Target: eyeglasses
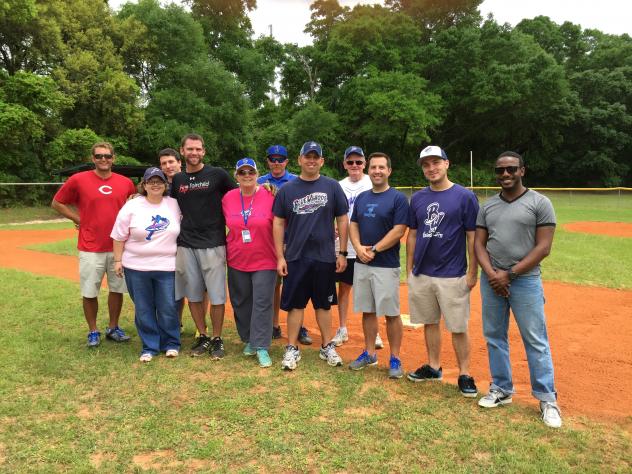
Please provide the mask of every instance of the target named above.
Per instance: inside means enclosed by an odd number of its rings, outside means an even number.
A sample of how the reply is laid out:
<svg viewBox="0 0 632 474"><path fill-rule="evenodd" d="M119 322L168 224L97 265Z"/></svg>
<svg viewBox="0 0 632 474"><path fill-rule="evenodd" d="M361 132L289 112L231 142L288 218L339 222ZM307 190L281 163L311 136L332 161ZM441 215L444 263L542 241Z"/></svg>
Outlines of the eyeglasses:
<svg viewBox="0 0 632 474"><path fill-rule="evenodd" d="M355 165L360 166L364 164L364 161L362 160L347 160L346 163L349 166Z"/></svg>
<svg viewBox="0 0 632 474"><path fill-rule="evenodd" d="M247 175L256 175L257 173L257 171L256 170L248 169L241 169L237 171L237 174L240 175L244 176Z"/></svg>
<svg viewBox="0 0 632 474"><path fill-rule="evenodd" d="M509 173L510 174L514 174L519 170L519 166L508 166L504 167L496 167L494 168L495 174L499 175L503 175L505 171Z"/></svg>
<svg viewBox="0 0 632 474"><path fill-rule="evenodd" d="M105 159L109 160L113 158L113 154L109 153L107 154L99 153L95 153L97 154L93 154L93 157L98 160L101 159Z"/></svg>
<svg viewBox="0 0 632 474"><path fill-rule="evenodd" d="M269 161L272 163L283 163L288 160L286 159L288 158L276 158L268 157L268 161Z"/></svg>
<svg viewBox="0 0 632 474"><path fill-rule="evenodd" d="M160 179L156 180L147 181L145 184L151 186L159 186L165 185L165 182Z"/></svg>

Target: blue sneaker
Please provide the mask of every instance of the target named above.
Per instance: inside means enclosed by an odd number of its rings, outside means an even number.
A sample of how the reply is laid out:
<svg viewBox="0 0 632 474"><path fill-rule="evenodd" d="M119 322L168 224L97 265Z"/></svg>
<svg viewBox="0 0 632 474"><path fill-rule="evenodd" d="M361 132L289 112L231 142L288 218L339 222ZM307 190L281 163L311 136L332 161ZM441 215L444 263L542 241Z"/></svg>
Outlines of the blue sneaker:
<svg viewBox="0 0 632 474"><path fill-rule="evenodd" d="M130 340L130 336L127 336L123 330L117 326L114 328L106 328L106 338L115 342L127 342Z"/></svg>
<svg viewBox="0 0 632 474"><path fill-rule="evenodd" d="M401 367L401 363L400 359L391 355L390 359L389 368L389 378L394 379L399 379L403 377L403 371Z"/></svg>
<svg viewBox="0 0 632 474"><path fill-rule="evenodd" d="M373 366L377 365L377 354L370 356L366 350L365 350L359 357L348 366L352 370L360 370L368 366Z"/></svg>
<svg viewBox="0 0 632 474"><path fill-rule="evenodd" d="M301 327L299 332L299 336L298 339L301 344L306 345L311 345L313 342L311 337L309 336L308 331L305 327Z"/></svg>
<svg viewBox="0 0 632 474"><path fill-rule="evenodd" d="M257 349L256 353L257 357L260 367L264 368L271 367L272 363L271 359L267 350L263 348L259 348L261 349Z"/></svg>
<svg viewBox="0 0 632 474"><path fill-rule="evenodd" d="M256 354L256 350L252 348L249 342L247 342L243 350L243 355L246 356L252 356Z"/></svg>
<svg viewBox="0 0 632 474"><path fill-rule="evenodd" d="M98 331L92 331L94 332L89 332L87 340L87 347L96 347L100 345L101 339L101 333Z"/></svg>

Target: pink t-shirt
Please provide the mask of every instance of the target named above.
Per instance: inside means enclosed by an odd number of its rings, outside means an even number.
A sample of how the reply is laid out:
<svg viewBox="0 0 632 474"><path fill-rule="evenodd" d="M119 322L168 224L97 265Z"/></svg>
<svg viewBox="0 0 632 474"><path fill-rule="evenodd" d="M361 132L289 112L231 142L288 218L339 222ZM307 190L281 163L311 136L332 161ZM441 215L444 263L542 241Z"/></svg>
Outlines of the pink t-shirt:
<svg viewBox="0 0 632 474"><path fill-rule="evenodd" d="M164 196L160 204L151 204L143 195L128 201L119 212L111 232L112 239L125 242L122 258L122 263L124 267L140 271L175 271L175 266L177 246L176 241L180 231L181 212L176 200L170 197Z"/></svg>
<svg viewBox="0 0 632 474"><path fill-rule="evenodd" d="M273 218L272 207L274 199L271 193L261 186L254 196L243 196L243 209L248 217L246 226L244 220L240 190L234 189L225 194L222 200L222 206L228 230L226 241L227 265L237 270L249 272L263 270L276 270L277 263L272 234L272 224ZM245 243L243 237L242 230L249 230L251 242Z"/></svg>

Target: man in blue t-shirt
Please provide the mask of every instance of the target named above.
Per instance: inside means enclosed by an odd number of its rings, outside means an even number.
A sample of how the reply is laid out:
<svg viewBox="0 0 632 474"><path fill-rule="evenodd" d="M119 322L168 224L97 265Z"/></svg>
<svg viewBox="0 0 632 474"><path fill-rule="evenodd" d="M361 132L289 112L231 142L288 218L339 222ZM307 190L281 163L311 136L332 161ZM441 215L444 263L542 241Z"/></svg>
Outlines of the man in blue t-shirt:
<svg viewBox="0 0 632 474"><path fill-rule="evenodd" d="M334 218L337 225L341 248L346 249L348 233L347 200L338 182L319 173L324 163L321 146L312 140L303 145L298 160L301 172L298 178L287 183L277 193L273 207L273 233L278 262L277 271L284 279L281 300L281 309L288 311L288 345L281 365L284 370L294 370L301 357L297 342L307 302L311 299L321 334L322 344L319 357L332 366L342 366L342 360L338 355L331 340L331 305L336 303L335 273L345 271L347 251L341 251L336 256L334 244Z"/></svg>
<svg viewBox="0 0 632 474"><path fill-rule="evenodd" d="M440 363L441 335L439 323L442 314L448 331L452 332L452 341L459 367L458 387L463 396L473 398L477 395L476 385L469 373L470 347L468 324L470 313L470 292L477 282L477 261L474 251L474 241L477 213L479 208L477 199L473 192L451 182L448 178L449 161L444 150L437 146L428 146L421 151L418 161L430 185L412 195L410 211L410 229L407 240L407 267L409 290L409 307L412 323L424 324L424 332L429 361L414 372L408 374L408 379L415 382L442 379L442 369Z"/></svg>
<svg viewBox="0 0 632 474"><path fill-rule="evenodd" d="M363 329L365 341L365 349L349 367L354 370L360 370L367 366L377 364L376 341L378 330L377 314L386 316L387 333L391 354L389 366L389 378L401 378L403 373L399 356L403 331L403 327L400 315L399 287L400 264L399 259L400 241L407 229L409 218L409 204L404 194L389 186L388 179L392 171L390 158L386 154L377 152L370 155L368 161L368 174L372 184L372 189L359 194L355 201L350 223L350 238L357 255L353 277L354 295L354 310L363 314Z"/></svg>

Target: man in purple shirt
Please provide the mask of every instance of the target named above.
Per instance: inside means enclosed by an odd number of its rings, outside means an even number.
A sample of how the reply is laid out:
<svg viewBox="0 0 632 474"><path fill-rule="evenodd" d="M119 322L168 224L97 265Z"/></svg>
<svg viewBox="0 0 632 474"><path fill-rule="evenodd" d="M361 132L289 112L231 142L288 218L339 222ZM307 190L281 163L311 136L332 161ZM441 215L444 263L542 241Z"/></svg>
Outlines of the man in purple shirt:
<svg viewBox="0 0 632 474"><path fill-rule="evenodd" d="M417 382L442 379L442 369L440 364L441 334L439 323L443 313L446 328L452 333L452 341L459 367L458 387L463 396L473 398L478 394L474 380L469 374L470 348L468 325L470 310L470 292L477 282L477 262L474 250L474 240L478 202L473 192L451 182L447 174L449 163L446 153L439 146L428 146L421 151L418 163L430 185L412 195L410 210L410 229L407 239L407 269L409 289L409 306L412 322L424 324L424 332L429 361L414 372L408 374L408 379ZM469 256L469 266L465 250Z"/></svg>

